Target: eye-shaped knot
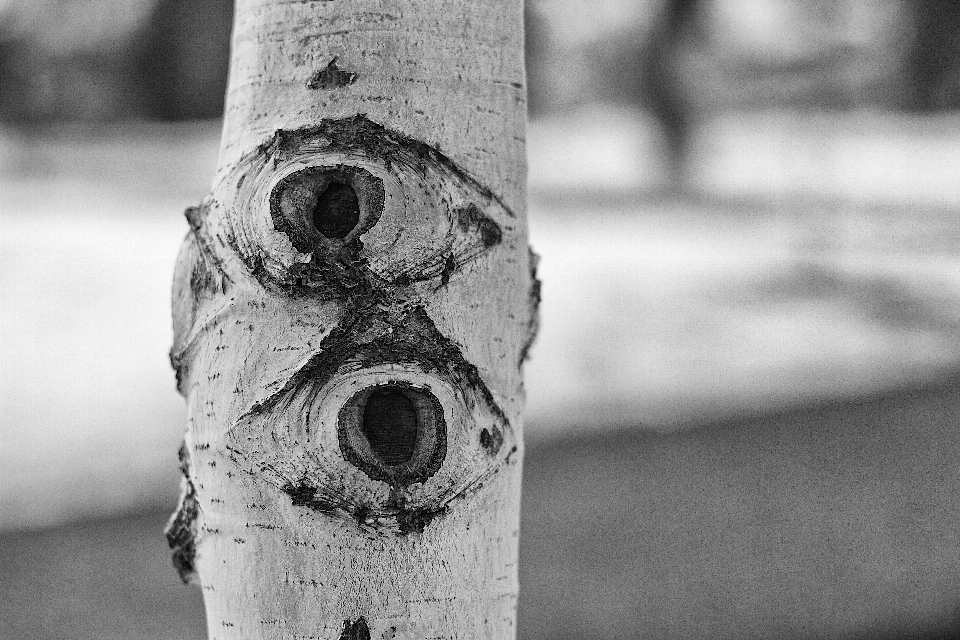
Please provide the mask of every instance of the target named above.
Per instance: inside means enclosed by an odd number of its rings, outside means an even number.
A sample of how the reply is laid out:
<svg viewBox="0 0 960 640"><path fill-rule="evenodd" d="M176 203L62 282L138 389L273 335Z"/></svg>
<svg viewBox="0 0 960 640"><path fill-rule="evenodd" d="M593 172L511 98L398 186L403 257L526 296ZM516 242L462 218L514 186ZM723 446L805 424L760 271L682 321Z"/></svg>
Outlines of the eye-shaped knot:
<svg viewBox="0 0 960 640"><path fill-rule="evenodd" d="M211 202L211 218L222 217L223 223L213 221L259 283L302 294L312 290L321 298L355 298L358 291L388 295L421 284L421 292L439 286L456 286L451 276L468 265L516 239L513 212L495 195L438 150L358 116L341 120L328 120L313 128L276 132L271 140L248 154L221 182L230 195L223 201Z"/></svg>

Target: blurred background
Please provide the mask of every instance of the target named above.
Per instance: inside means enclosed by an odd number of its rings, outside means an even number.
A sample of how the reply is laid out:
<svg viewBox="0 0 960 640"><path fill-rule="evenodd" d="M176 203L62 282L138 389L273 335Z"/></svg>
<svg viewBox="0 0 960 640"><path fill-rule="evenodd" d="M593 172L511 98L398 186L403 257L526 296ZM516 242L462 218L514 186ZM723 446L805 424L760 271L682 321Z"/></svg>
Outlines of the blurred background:
<svg viewBox="0 0 960 640"><path fill-rule="evenodd" d="M526 6L531 233L544 283L541 334L527 368L529 403L521 561L520 638L960 638L960 3L949 0L595 0L530 0ZM171 340L168 298L174 258L187 227L181 211L204 197L214 176L233 6L229 0L0 0L0 638L204 638L201 594L176 579L161 530L178 492L177 449L186 421L166 357Z"/></svg>

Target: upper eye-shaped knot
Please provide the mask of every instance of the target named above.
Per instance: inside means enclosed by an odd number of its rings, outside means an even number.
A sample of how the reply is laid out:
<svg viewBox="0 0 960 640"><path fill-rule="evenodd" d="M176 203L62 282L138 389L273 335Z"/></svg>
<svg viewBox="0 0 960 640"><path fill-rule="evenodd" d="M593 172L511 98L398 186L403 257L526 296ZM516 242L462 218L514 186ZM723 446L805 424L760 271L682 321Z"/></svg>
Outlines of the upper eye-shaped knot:
<svg viewBox="0 0 960 640"><path fill-rule="evenodd" d="M310 290L335 297L432 281L447 285L452 274L497 245L514 230L512 213L490 192L439 151L360 117L323 122L317 127L294 131L278 131L273 140L249 155L228 180L237 196L226 206L238 252L261 282Z"/></svg>

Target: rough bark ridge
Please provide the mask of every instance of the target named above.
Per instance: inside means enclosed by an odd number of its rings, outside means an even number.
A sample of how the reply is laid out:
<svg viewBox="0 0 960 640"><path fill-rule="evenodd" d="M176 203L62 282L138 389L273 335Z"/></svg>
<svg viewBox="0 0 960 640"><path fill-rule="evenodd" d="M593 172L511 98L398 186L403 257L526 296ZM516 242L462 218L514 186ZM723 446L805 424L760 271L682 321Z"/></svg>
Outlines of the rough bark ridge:
<svg viewBox="0 0 960 640"><path fill-rule="evenodd" d="M181 460L185 494L167 532L181 576L202 585L211 639L348 638L513 638L514 634L523 392L521 369L534 329L538 289L526 240L522 7L520 1L381 0L238 0L221 162L212 195L186 214L190 226L174 278L174 346L170 355L190 414Z"/></svg>

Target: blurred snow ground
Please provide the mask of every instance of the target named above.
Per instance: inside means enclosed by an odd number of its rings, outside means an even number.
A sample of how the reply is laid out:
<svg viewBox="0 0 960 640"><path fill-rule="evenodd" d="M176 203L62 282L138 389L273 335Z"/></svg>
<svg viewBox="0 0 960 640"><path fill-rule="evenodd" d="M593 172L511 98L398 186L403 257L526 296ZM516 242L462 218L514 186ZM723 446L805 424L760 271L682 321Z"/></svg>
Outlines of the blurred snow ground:
<svg viewBox="0 0 960 640"><path fill-rule="evenodd" d="M600 430L624 426L669 431L741 415L755 415L825 399L868 395L935 381L960 368L960 117L914 118L884 114L731 114L703 124L694 145L690 195L680 199L664 195L655 128L634 112L593 109L530 124L530 236L541 258L542 330L528 366L528 435L532 442L586 428ZM216 158L219 130L215 122L182 127L139 126L128 132L0 133L0 529L40 526L170 502L177 489L176 451L185 425L183 403L175 392L166 354L170 344L169 287L174 259L186 227L180 212L206 194Z"/></svg>

